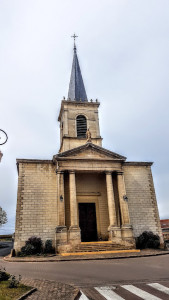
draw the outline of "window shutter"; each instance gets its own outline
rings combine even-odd
[[[79,117],[78,115],[76,119],[77,129],[77,137],[80,138],[84,138],[86,137],[87,125],[87,121],[85,116],[83,115],[79,115]]]

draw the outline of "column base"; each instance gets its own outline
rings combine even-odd
[[[64,250],[65,248],[67,252],[68,241],[67,236],[68,236],[67,231],[67,227],[65,226],[58,226],[56,227],[55,242],[55,248],[57,253],[64,252],[66,251]]]
[[[69,230],[68,231],[68,242],[72,245],[76,245],[80,243],[81,241],[81,231],[79,227],[77,226],[70,226]]]
[[[133,230],[131,225],[129,224],[125,224],[127,225],[123,225],[121,228],[122,239],[125,243],[126,245],[129,244],[129,245],[134,247],[134,248],[136,247],[135,242],[135,240],[133,236]]]
[[[121,235],[121,228],[116,226],[110,226],[108,227],[109,237],[109,241],[111,241],[117,243],[121,243],[122,238]]]

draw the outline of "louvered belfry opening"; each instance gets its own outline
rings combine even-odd
[[[76,119],[77,129],[77,137],[80,138],[84,138],[86,137],[87,125],[87,121],[85,116],[83,115],[79,115],[79,117],[78,115]]]

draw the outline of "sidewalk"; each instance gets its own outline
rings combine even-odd
[[[153,256],[164,255],[169,254],[169,251],[160,250],[160,249],[156,250],[152,249],[146,249],[144,250],[127,250],[122,252],[118,251],[105,251],[101,253],[93,253],[91,252],[90,254],[84,253],[68,253],[60,255],[39,256],[19,257],[12,257],[8,256],[4,257],[4,260],[10,262],[55,262],[68,261],[89,260],[93,260],[114,259],[131,258],[138,257],[142,257]]]
[[[78,298],[79,289],[71,285],[66,284],[58,282],[46,280],[31,279],[23,278],[21,282],[26,285],[36,288],[38,289],[30,295],[25,298],[28,300],[47,300],[45,299],[52,300],[56,299],[59,300],[74,300]]]

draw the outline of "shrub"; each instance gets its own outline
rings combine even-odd
[[[22,253],[22,248],[25,248],[23,247],[22,246],[21,251],[18,251],[17,254],[18,257],[22,257],[25,256],[23,252]]]
[[[40,237],[33,236],[31,237],[27,240],[25,244],[26,244],[26,246],[30,244],[31,245],[34,247],[34,252],[35,254],[43,252],[42,251],[43,244],[42,241]]]
[[[33,245],[29,244],[27,244],[27,245],[21,248],[21,256],[32,255],[35,253],[35,247]]]
[[[139,249],[153,248],[155,249],[159,248],[160,244],[160,240],[159,236],[150,231],[144,231],[138,238],[137,236],[136,243],[136,247]]]
[[[5,268],[0,268],[0,283],[2,281],[6,281],[10,278],[10,274],[7,273]]]
[[[54,253],[54,249],[52,245],[52,240],[46,240],[44,249],[44,253]]]
[[[19,256],[33,255],[36,254],[41,253],[43,248],[43,244],[41,238],[34,236],[30,237],[25,243],[25,246],[21,248],[21,253],[19,253]]]
[[[17,288],[21,279],[21,275],[20,274],[18,279],[17,280],[15,275],[11,275],[10,278],[8,287],[11,288]]]

